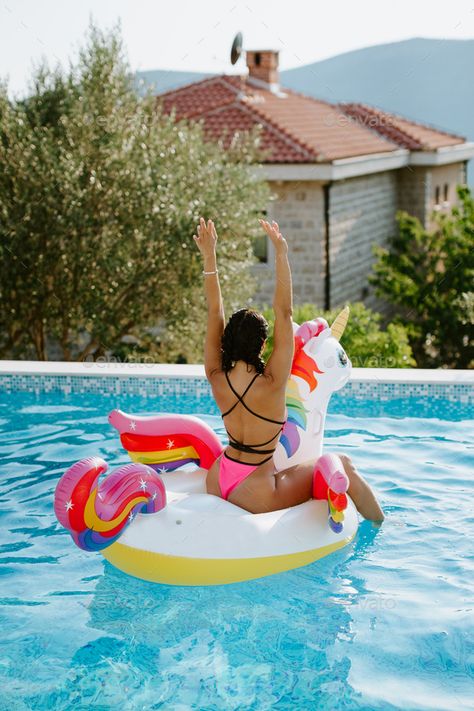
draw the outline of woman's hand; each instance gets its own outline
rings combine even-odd
[[[270,224],[269,222],[259,218],[259,222],[267,234],[270,238],[274,246],[275,250],[277,254],[288,254],[288,246],[286,240],[282,235],[279,230],[278,223],[274,221]]]
[[[217,235],[214,224],[212,220],[208,220],[207,225],[204,219],[201,216],[199,224],[197,227],[197,235],[192,235],[204,259],[215,256],[216,250]]]

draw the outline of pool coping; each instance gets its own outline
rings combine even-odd
[[[199,364],[190,364],[89,362],[29,361],[0,360],[0,375],[68,376],[126,377],[155,378],[205,378],[204,366]],[[358,383],[371,382],[394,384],[474,385],[474,370],[395,368],[352,368],[350,381]]]

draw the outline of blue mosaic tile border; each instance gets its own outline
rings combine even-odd
[[[376,381],[349,381],[338,394],[342,397],[351,397],[357,399],[377,399],[382,401],[410,397],[420,398],[424,397],[437,400],[441,399],[464,404],[474,405],[474,384],[466,383],[462,384],[418,383],[387,383]]]
[[[21,392],[44,393],[59,392],[64,394],[79,393],[109,395],[137,395],[145,397],[170,396],[191,396],[195,398],[211,397],[211,389],[206,379],[201,377],[185,377],[173,376],[152,378],[135,376],[133,377],[121,376],[112,377],[94,376],[1,374],[0,379],[0,392]],[[386,383],[379,381],[349,381],[337,395],[342,398],[366,399],[370,398],[385,401],[398,398],[415,397],[427,397],[438,400],[445,400],[474,406],[474,384],[404,383]]]
[[[114,377],[86,376],[44,375],[23,375],[6,374],[0,376],[0,391],[15,392],[33,392],[37,394],[44,392],[61,392],[65,394],[77,393],[121,395],[126,394],[147,397],[165,396],[169,395],[180,396],[206,397],[211,395],[211,389],[206,379],[198,377],[170,377],[156,378],[133,376],[135,377],[120,376]]]

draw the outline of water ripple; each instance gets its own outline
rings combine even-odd
[[[79,550],[55,520],[52,506],[55,484],[64,470],[77,459],[99,453],[113,468],[127,461],[115,432],[107,423],[107,413],[116,406],[128,412],[150,413],[150,401],[137,397],[74,396],[21,394],[0,396],[0,492],[1,508],[0,551],[2,651],[0,669],[3,709],[153,709],[284,709],[471,709],[474,650],[472,628],[474,565],[471,551],[474,526],[472,461],[474,427],[471,414],[462,406],[443,406],[409,401],[379,403],[333,398],[325,432],[328,450],[348,453],[380,496],[387,517],[381,529],[363,521],[353,545],[309,566],[272,577],[236,585],[186,588],[155,585],[123,575],[100,557]],[[213,402],[162,397],[156,404],[157,411],[200,413],[224,441],[225,432]]]

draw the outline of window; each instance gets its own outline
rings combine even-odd
[[[254,239],[254,253],[260,263],[267,263],[268,261],[267,235],[260,235]]]
[[[444,185],[444,201],[447,202],[449,198],[449,186],[446,182]]]
[[[253,250],[254,254],[260,263],[264,264],[268,263],[268,238],[265,232],[259,228],[259,234],[254,238],[253,243]],[[263,219],[267,219],[267,211],[263,211],[257,216]]]
[[[435,191],[435,205],[439,205],[440,201],[440,186],[436,186]]]

